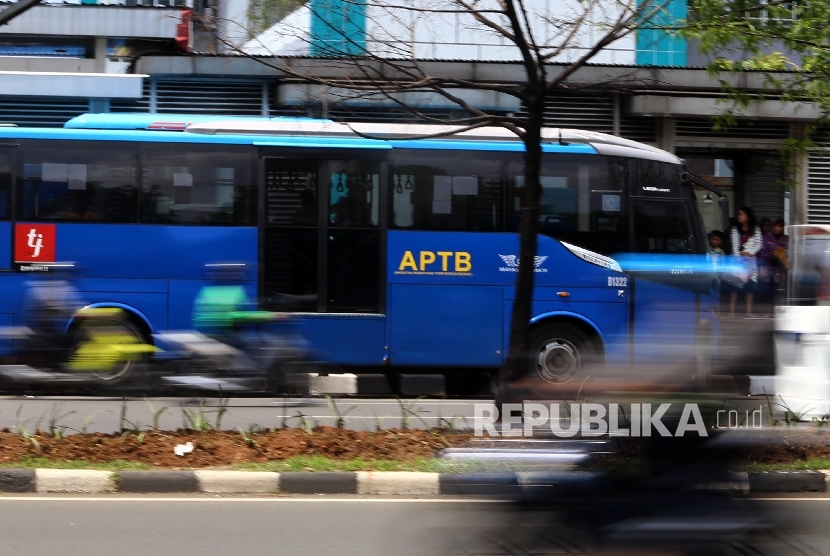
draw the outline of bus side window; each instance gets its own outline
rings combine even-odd
[[[348,161],[331,161],[330,165],[329,194],[329,224],[338,227],[351,227],[370,228],[379,226],[379,192],[380,176],[377,169],[377,164]]]
[[[255,223],[255,188],[253,180],[250,150],[243,148],[235,148],[226,145],[219,149],[210,146],[180,145],[176,149],[144,146],[142,152],[142,196],[141,221],[151,223],[222,224],[251,225]]]
[[[90,221],[122,223],[136,222],[137,216],[137,189],[135,181],[135,154],[133,149],[104,142],[75,142],[71,146],[50,148],[31,148],[23,150],[23,173],[18,182],[18,216],[23,219],[43,221]]]
[[[407,228],[421,230],[502,231],[503,198],[500,154],[491,152],[430,151],[422,150],[402,151],[394,152],[390,158],[391,224],[393,228]]]
[[[6,220],[10,218],[10,199],[12,175],[11,170],[11,157],[9,153],[5,152],[0,152],[0,219]]]
[[[610,255],[628,250],[628,224],[625,182],[625,165],[621,168],[606,156],[549,154],[544,157],[541,172],[540,233],[604,255]],[[508,231],[518,232],[521,214],[520,207],[525,194],[524,163],[517,157],[507,165],[509,209]]]

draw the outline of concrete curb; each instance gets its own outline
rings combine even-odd
[[[408,472],[358,472],[357,477],[357,494],[363,494],[430,495],[439,495],[440,474],[436,473]]]
[[[511,496],[551,490],[554,485],[582,488],[591,472],[529,472],[450,474],[407,472],[292,472],[285,473],[205,470],[189,471],[128,471],[111,473],[106,471],[46,469],[0,469],[0,493],[98,493],[103,492],[168,493],[263,494],[283,493],[300,494],[339,494],[415,496],[462,495]],[[727,482],[699,485],[702,489],[733,490],[752,493],[830,492],[830,471],[800,471],[794,472],[732,473]]]
[[[0,471],[0,491],[6,493],[23,493],[35,491],[35,469],[6,469]]]
[[[824,472],[806,472],[783,472],[749,473],[749,489],[750,493],[771,492],[828,492],[827,477]]]
[[[205,470],[196,470],[195,474],[198,482],[200,492],[211,493],[264,493],[275,492],[279,490],[279,474],[274,472],[221,471]]]
[[[89,493],[114,491],[116,486],[113,473],[105,471],[84,470],[48,469],[35,469],[35,491],[39,493]]]
[[[279,474],[279,492],[305,494],[357,494],[357,474],[352,472],[289,472]]]
[[[119,492],[153,493],[200,492],[199,482],[195,473],[191,471],[128,471],[117,473],[118,483],[117,488]]]

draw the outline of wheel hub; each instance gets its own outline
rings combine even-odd
[[[566,382],[574,376],[580,367],[580,354],[573,344],[563,339],[552,339],[541,346],[536,357],[536,364],[539,375],[545,380],[552,383],[559,383]]]

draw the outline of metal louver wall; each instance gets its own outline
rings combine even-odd
[[[131,112],[140,112],[145,113],[150,112],[151,79],[144,79],[142,97],[139,99],[111,99],[110,104],[110,111],[118,113]]]
[[[697,119],[676,119],[676,137],[720,137],[782,140],[789,137],[789,123],[785,122],[753,121],[740,121],[724,130],[714,131],[714,120],[707,118]]]
[[[784,186],[781,181],[784,176],[784,168],[780,156],[776,153],[767,153],[750,157],[746,160],[745,179],[747,186],[747,202],[753,209],[758,219],[765,218],[776,219],[784,216]]]
[[[615,109],[620,110],[619,105],[615,107],[614,98],[612,94],[590,93],[577,94],[567,93],[559,93],[554,95],[550,95],[546,101],[545,126],[580,129],[610,134],[614,134],[614,127]],[[654,118],[629,116],[620,112],[620,136],[632,140],[649,143],[656,143],[656,127]]]
[[[201,113],[223,115],[261,115],[263,103],[263,82],[204,81],[190,80],[157,80],[156,85],[157,92],[156,107],[158,113]]]
[[[424,123],[424,119],[410,112],[403,109],[376,107],[341,107],[336,105],[329,107],[324,117],[330,118],[336,121],[353,122],[411,123]],[[271,116],[311,117],[321,115],[319,107],[313,108],[308,108],[294,105],[290,107],[280,106],[272,106],[270,112]],[[465,113],[450,110],[432,109],[418,109],[419,113],[429,118],[433,118],[444,121],[465,116]]]
[[[613,98],[609,95],[593,95],[557,94],[548,96],[545,103],[546,111],[544,122],[545,126],[551,127],[574,128],[611,134],[614,130],[614,105]]]
[[[648,117],[637,117],[622,115],[620,122],[620,136],[627,139],[647,143],[656,143],[657,139],[656,132],[656,119]]]
[[[224,115],[246,115],[257,116],[262,115],[264,96],[263,82],[257,81],[192,80],[145,80],[142,99],[114,100],[110,102],[111,112],[148,112],[165,113],[190,113]]]
[[[9,123],[29,127],[61,127],[68,120],[89,111],[90,107],[88,99],[51,97],[47,98],[19,97],[1,97],[0,102],[0,123]]]
[[[830,150],[823,149],[810,152],[807,164],[807,224],[830,224]]]

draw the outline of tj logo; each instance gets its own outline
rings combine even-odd
[[[14,261],[18,263],[44,263],[55,262],[56,248],[56,226],[52,224],[37,224],[17,223],[15,228]]]
[[[43,234],[38,234],[36,229],[32,228],[27,235],[28,241],[27,246],[33,249],[32,257],[35,258],[39,257],[43,246]]]

